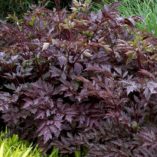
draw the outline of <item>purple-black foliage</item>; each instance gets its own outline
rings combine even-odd
[[[1,26],[0,35],[0,79],[1,83],[0,88],[0,106],[1,116],[7,126],[14,132],[19,134],[22,138],[36,142],[46,151],[56,146],[60,149],[62,153],[71,153],[83,147],[87,148],[89,157],[103,156],[118,157],[155,157],[157,152],[157,128],[156,124],[157,120],[157,94],[156,67],[155,44],[153,47],[149,38],[141,33],[141,41],[136,40],[136,34],[140,33],[134,27],[136,17],[127,19],[120,17],[116,9],[119,3],[115,3],[106,7],[97,13],[92,13],[87,10],[78,12],[75,10],[71,13],[64,10],[57,10],[51,11],[43,8],[39,8],[25,16],[22,24],[15,26],[8,24]],[[153,37],[151,40],[156,41]]]

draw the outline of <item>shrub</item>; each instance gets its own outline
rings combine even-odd
[[[71,13],[64,10],[55,10],[51,11],[43,8],[38,8],[31,13],[27,14],[21,24],[14,26],[7,24],[1,24],[0,39],[1,46],[0,61],[1,68],[0,71],[1,90],[0,95],[0,109],[2,113],[2,118],[8,127],[22,138],[32,141],[37,142],[43,151],[47,151],[54,146],[58,147],[62,154],[72,153],[76,150],[81,150],[91,157],[102,156],[115,156],[126,157],[131,156],[146,157],[150,156],[155,157],[157,152],[156,145],[157,136],[156,115],[157,108],[156,103],[157,94],[156,67],[156,39],[142,34],[134,28],[135,22],[137,18],[121,18],[116,10],[119,3],[114,3],[105,7],[97,13],[90,13],[88,3],[81,4],[74,0],[74,5]]]

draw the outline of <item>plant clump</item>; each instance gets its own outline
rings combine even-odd
[[[157,134],[157,128],[156,124],[157,120],[157,87],[156,72],[157,68],[156,59],[156,39],[142,34],[134,28],[136,17],[132,18],[124,18],[119,15],[117,9],[119,2],[106,6],[97,13],[90,13],[90,4],[74,1],[72,12],[64,10],[55,10],[51,11],[43,8],[38,8],[32,12],[27,13],[19,25],[1,24],[0,37],[0,104],[1,118],[9,129],[14,133],[18,133],[20,137],[37,143],[46,153],[54,146],[58,148],[62,154],[70,154],[78,150],[83,150],[88,157],[107,156],[130,157],[128,156],[146,157],[150,156],[155,157],[157,152],[156,144]]]

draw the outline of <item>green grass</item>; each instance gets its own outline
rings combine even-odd
[[[16,135],[11,136],[13,137],[6,138],[7,133],[6,132],[4,133],[1,132],[0,135],[0,157],[40,157],[41,155],[40,151],[38,150],[40,149],[35,148],[34,149],[32,145],[28,145],[28,143],[23,141],[19,140],[19,137]]]
[[[142,17],[143,18],[143,22],[138,24],[137,27],[141,29],[149,32],[157,36],[157,1],[155,0],[144,0],[142,3],[141,0],[122,0],[124,1],[122,6],[119,8],[123,16],[132,16],[137,15]]]
[[[10,136],[12,137],[7,137],[8,133],[7,131],[3,132],[0,132],[0,157],[61,157],[61,156],[58,149],[56,148],[53,149],[50,155],[46,156],[47,155],[43,156],[43,153],[42,155],[41,150],[36,146],[35,148],[34,146],[29,144],[28,142],[20,140],[18,136],[16,135]],[[80,157],[82,156],[80,151],[76,151],[74,154],[75,157]],[[69,157],[68,154],[67,156],[63,156],[65,157]]]
[[[0,157],[43,157],[42,153],[41,152],[38,148],[33,146],[33,145],[28,144],[28,142],[20,140],[18,136],[17,135],[13,135],[13,136],[7,138],[6,135],[7,135],[7,131],[5,132],[1,132],[0,135]],[[57,149],[53,149],[52,153],[48,156],[46,157],[59,157],[59,150]]]
[[[134,16],[141,16],[143,18],[143,22],[142,23],[138,23],[137,26],[139,28],[142,30],[147,31],[157,36],[157,0],[125,0],[121,0],[122,5],[119,8],[121,15],[125,17]],[[104,4],[110,3],[115,1],[117,0],[102,0],[102,2],[94,5],[94,9],[98,9],[102,8]]]

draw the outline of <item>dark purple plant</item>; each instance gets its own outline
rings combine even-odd
[[[88,4],[84,5],[75,4],[72,13],[62,10],[52,11],[41,8],[38,8],[32,13],[27,14],[21,24],[17,26],[6,24],[1,26],[0,37],[0,109],[2,114],[2,118],[6,124],[13,132],[17,133],[23,138],[36,142],[46,151],[55,146],[59,147],[63,154],[71,153],[78,149],[87,148],[89,157],[105,156],[116,157],[155,157],[157,152],[156,143],[157,123],[157,108],[156,104],[157,96],[157,89],[156,72],[157,66],[156,62],[155,45],[151,43],[157,39],[146,36],[134,29],[134,19],[128,19],[120,17],[116,9],[119,3],[113,3],[97,13],[91,13],[88,9]],[[136,40],[140,37],[141,40]]]

